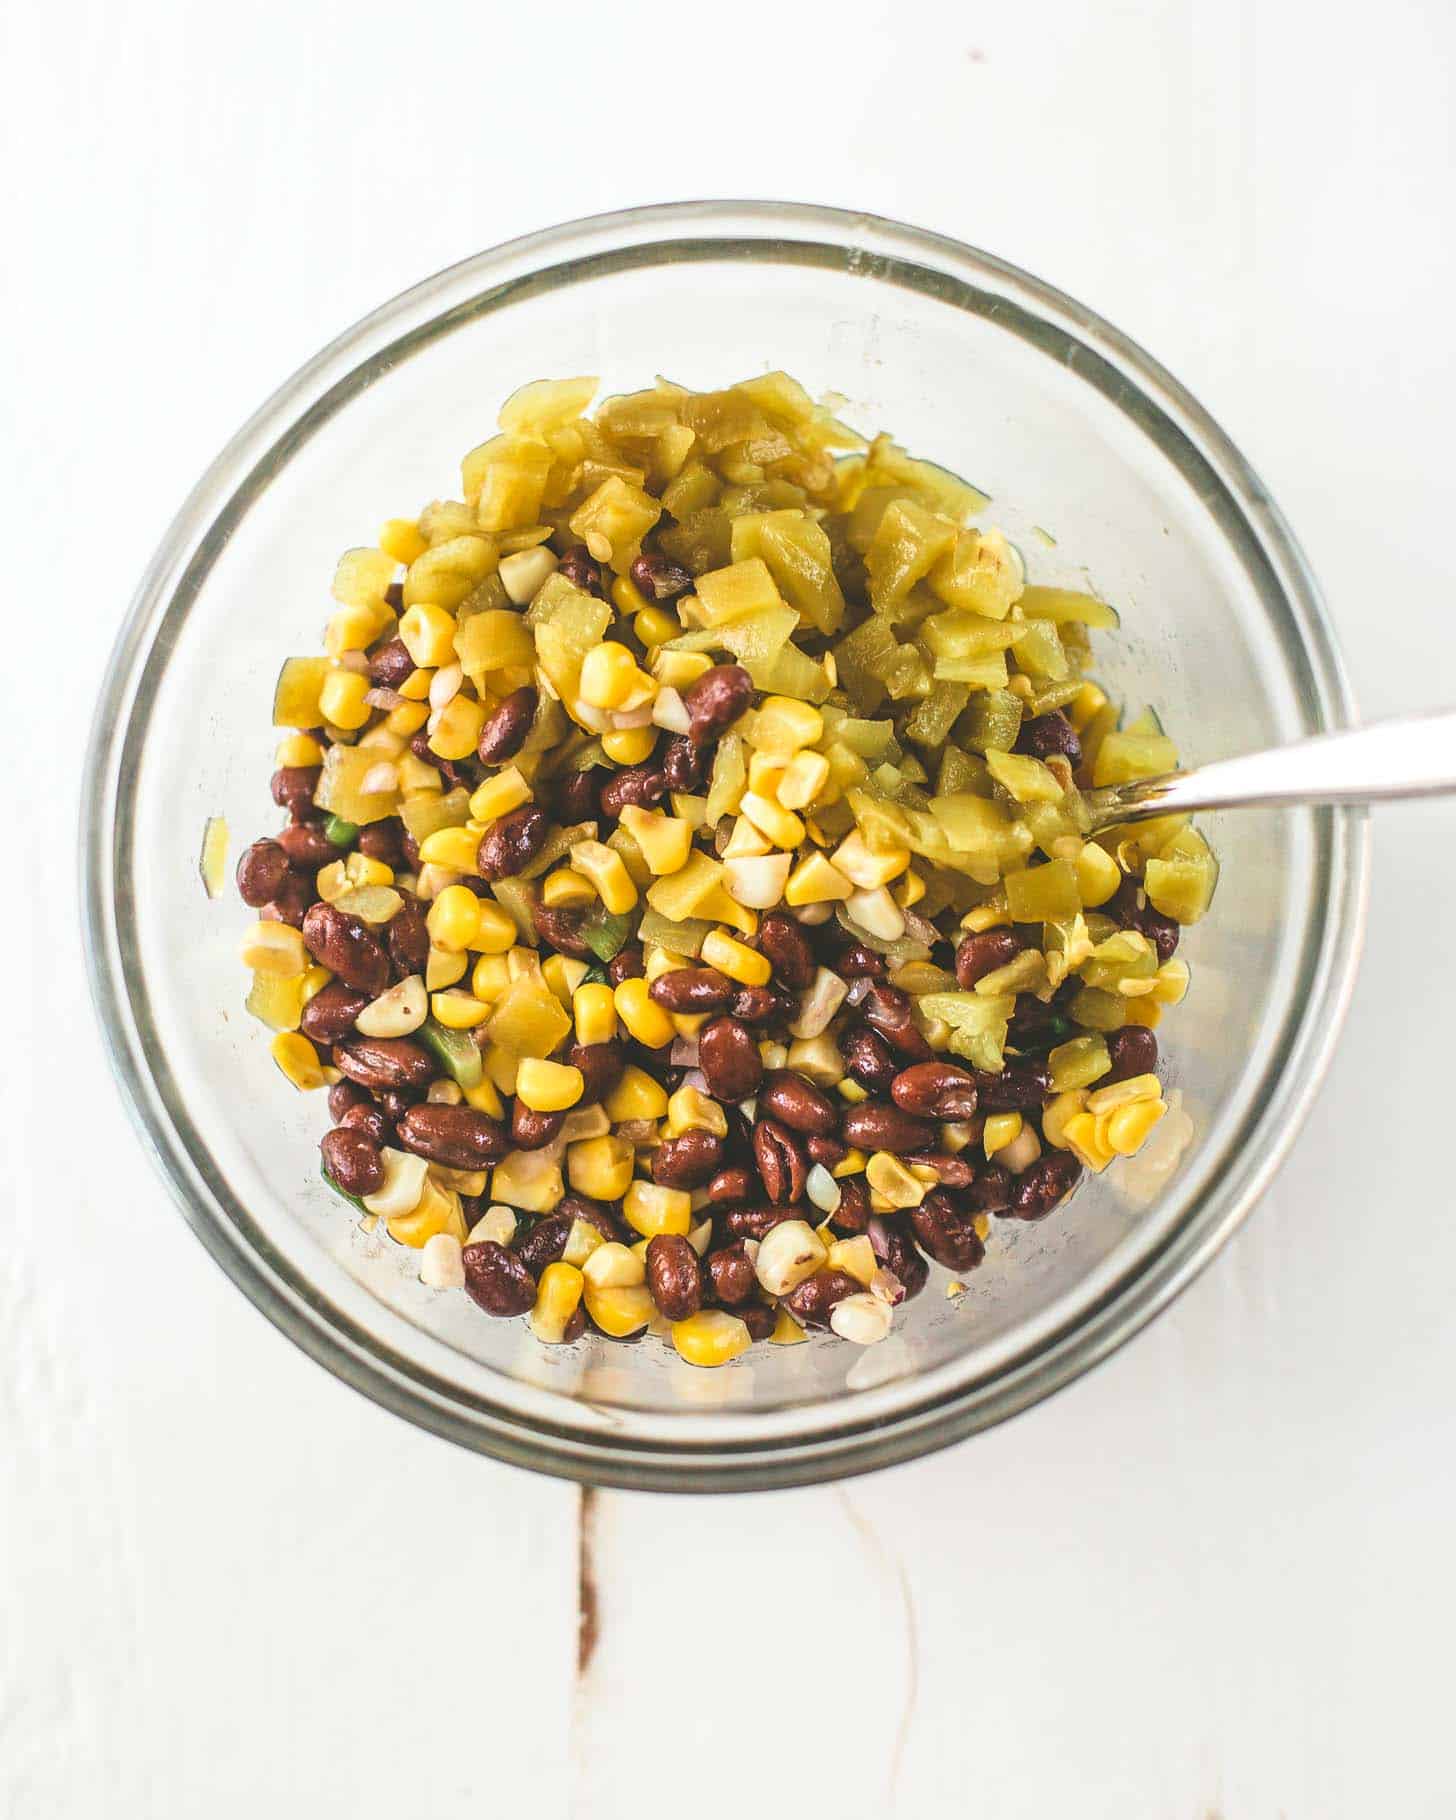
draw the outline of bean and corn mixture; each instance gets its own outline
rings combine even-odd
[[[693,1365],[722,1365],[760,1339],[792,1344],[823,1328],[862,1345],[882,1339],[936,1262],[959,1278],[982,1264],[992,1219],[1042,1220],[1091,1172],[1137,1151],[1164,1114],[1155,1028],[1188,985],[1178,934],[1206,911],[1217,875],[1212,853],[1182,815],[1088,838],[1079,789],[1173,769],[1177,754],[1151,713],[1127,723],[1090,674],[1090,632],[1118,619],[1092,595],[1027,584],[1020,554],[997,530],[968,526],[986,498],[882,436],[867,444],[783,373],[704,395],[664,382],[589,410],[595,380],[536,381],[507,400],[497,435],[465,456],[460,499],[437,501],[339,560],[323,655],[288,659],[276,685],[274,799],[289,821],[242,854],[237,888],[259,915],[244,941],[252,1012],[274,1030],[272,1056],[298,1089],[328,1089],[323,1175],[398,1243],[419,1249],[426,1284],[462,1288],[487,1315],[525,1315],[542,1342],[660,1333]]]

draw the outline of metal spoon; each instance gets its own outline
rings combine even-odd
[[[1242,806],[1343,805],[1456,793],[1456,708],[1402,717],[1261,752],[1214,762],[1185,771],[1090,790],[1084,794],[1093,831],[1172,813]]]

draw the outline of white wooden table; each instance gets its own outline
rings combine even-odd
[[[1203,398],[1265,475],[1321,574],[1367,712],[1456,699],[1451,535],[1454,14],[1433,0],[1153,4],[742,6],[695,30],[686,7],[393,8],[266,0],[247,8],[21,0],[0,17],[6,71],[3,477],[12,888],[6,893],[5,1232],[0,1254],[0,1808],[8,1820],[251,1820],[254,1815],[613,1817],[659,1811],[1078,1820],[1413,1820],[1456,1812],[1448,1710],[1456,1376],[1451,1134],[1453,809],[1435,806],[1380,817],[1368,954],[1334,1076],[1267,1204],[1182,1303],[1106,1367],[1029,1416],[945,1455],[846,1488],[711,1502],[581,1493],[467,1456],[390,1418],[312,1366],[244,1303],[185,1230],[127,1128],[93,1037],[71,907],[74,802],[89,704],[132,582],[194,474],[273,384],[341,326],[415,278],[480,246],[563,217],[673,194],[785,194],[903,215],[998,251],[1081,296],[1144,342]],[[596,1587],[598,1639],[577,1673],[582,1570]]]

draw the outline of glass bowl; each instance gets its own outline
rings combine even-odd
[[[1084,1184],[1068,1207],[1038,1226],[1001,1221],[966,1294],[948,1300],[939,1269],[887,1342],[863,1351],[828,1337],[794,1348],[760,1347],[718,1372],[691,1369],[659,1342],[541,1347],[521,1322],[488,1320],[465,1297],[422,1288],[416,1254],[364,1233],[318,1175],[323,1096],[298,1094],[269,1062],[266,1031],[246,1015],[237,939],[250,916],[230,890],[209,902],[196,869],[204,821],[226,816],[233,848],[272,828],[270,694],[283,656],[317,648],[335,557],[393,515],[458,490],[458,456],[491,432],[499,402],[527,377],[600,373],[603,394],[643,386],[659,372],[700,389],[780,366],[817,392],[839,392],[856,428],[882,430],[982,487],[1036,580],[1094,586],[1123,609],[1122,634],[1099,639],[1104,679],[1134,703],[1155,702],[1188,761],[1202,760],[1345,725],[1351,700],[1313,580],[1283,521],[1248,466],[1207,414],[1142,351],[1084,307],[1002,262],[949,240],[867,216],[789,204],[701,203],[648,208],[566,225],[482,254],[412,289],[345,333],[277,392],[203,475],[150,565],[121,634],[95,722],[84,811],[84,889],[94,989],[117,1072],[141,1129],[201,1241],[268,1317],[332,1371],[398,1413],[462,1444],[543,1471],[614,1485],[701,1490],[785,1486],[878,1467],[948,1443],[1020,1410],[1102,1359],[1174,1297],[1244,1218],[1288,1146],[1326,1065],[1357,963],[1367,832],[1359,812],[1247,812],[1204,820],[1223,865],[1215,911],[1184,940],[1193,989],[1166,1025],[1166,1087],[1181,1098],[1168,1141]]]

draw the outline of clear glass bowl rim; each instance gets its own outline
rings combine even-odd
[[[493,297],[572,282],[586,268],[653,249],[703,257],[710,249],[766,263],[818,257],[947,294],[991,289],[1028,340],[1071,337],[1102,366],[1122,408],[1169,454],[1198,463],[1236,510],[1250,547],[1277,580],[1281,643],[1300,656],[1306,699],[1318,729],[1351,724],[1353,699],[1318,588],[1292,533],[1249,464],[1199,403],[1137,344],[1065,294],[994,256],[925,230],[866,214],[802,203],[721,200],[657,204],[569,222],[479,253],[401,293],[339,336],[279,388],[221,451],[183,504],[144,573],[116,641],[93,723],[81,801],[81,891],[88,973],[110,1060],[132,1120],[198,1238],[255,1305],[302,1349],[379,1404],[465,1447],[536,1470],[589,1483],[659,1490],[752,1490],[826,1481],[913,1458],[1008,1418],[1068,1383],[1123,1344],[1186,1287],[1245,1218],[1284,1158],[1324,1075],[1353,986],[1363,933],[1370,852],[1364,810],[1323,811],[1317,831],[1325,911],[1306,966],[1307,994],[1284,1030],[1268,1096],[1226,1145],[1226,1162],[1161,1248],[1116,1283],[1093,1309],[992,1375],[906,1407],[891,1421],[855,1422],[851,1398],[842,1427],[788,1444],[608,1442],[578,1429],[527,1427],[505,1403],[465,1397],[330,1308],[259,1236],[211,1160],[175,1083],[145,1060],[150,1018],[135,958],[129,876],[134,753],[173,640],[233,522],[337,404],[389,368],[388,352],[439,335]]]

